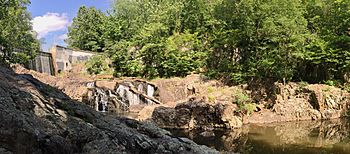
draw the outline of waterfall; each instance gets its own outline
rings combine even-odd
[[[139,92],[144,93],[144,91],[143,84],[139,84],[138,89]]]
[[[106,112],[108,107],[107,104],[108,106],[108,98],[109,98],[106,93],[106,92],[99,88],[96,88],[96,93],[95,106],[97,111]]]
[[[143,81],[139,81],[127,82],[128,81],[117,84],[116,89],[108,89],[96,87],[96,83],[88,83],[87,86],[89,90],[93,92],[91,97],[88,98],[90,105],[94,107],[96,111],[104,112],[111,111],[111,112],[115,111],[118,112],[119,110],[126,111],[129,109],[129,106],[138,105],[148,105],[156,103],[159,104],[159,101],[154,98],[154,95],[156,90],[155,86]]]
[[[152,86],[148,84],[147,87],[147,95],[151,97],[153,97],[155,90],[156,89]]]

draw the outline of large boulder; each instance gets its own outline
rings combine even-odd
[[[235,115],[236,106],[232,104],[225,104],[221,103],[211,104],[205,101],[205,99],[190,99],[189,101],[184,103],[178,104],[175,108],[167,107],[159,107],[155,109],[152,115],[152,120],[159,126],[165,128],[185,128],[189,129],[214,128],[225,128],[229,129],[238,128],[242,126],[242,121],[240,117]]]

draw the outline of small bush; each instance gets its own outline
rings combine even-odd
[[[341,82],[337,80],[326,80],[328,81],[324,81],[324,84],[331,86],[337,86],[341,85]]]
[[[303,88],[309,85],[308,84],[308,83],[304,81],[302,81],[298,83],[298,86]]]
[[[211,95],[208,96],[208,101],[210,102],[214,102],[215,101],[215,97]]]
[[[231,73],[230,76],[230,78],[233,83],[240,84],[244,83],[245,79],[245,75],[241,73]]]
[[[214,88],[212,87],[208,87],[207,90],[208,93],[210,94],[214,92]]]
[[[348,92],[350,92],[350,84],[344,84],[342,88]]]
[[[256,104],[254,103],[252,103],[251,98],[246,94],[241,91],[237,91],[235,95],[234,93],[234,103],[236,103],[237,104],[239,108],[239,112],[246,113],[248,115],[249,115],[254,112],[254,111],[256,108]]]
[[[87,70],[89,74],[100,74],[107,71],[108,70],[109,70],[108,64],[105,59],[106,59],[106,57],[98,55],[99,56],[93,56],[89,61],[88,60],[86,64]]]
[[[254,112],[254,111],[256,108],[256,104],[254,103],[247,103],[245,104],[241,105],[243,106],[239,106],[240,110],[242,111],[246,111],[247,115],[249,115]]]
[[[243,92],[239,92],[234,95],[235,101],[238,105],[241,104],[246,103],[251,101],[250,97],[246,94],[243,93]]]
[[[298,87],[297,91],[300,92],[302,92],[305,87],[309,85],[307,84],[309,83],[302,81],[298,83],[297,87]]]

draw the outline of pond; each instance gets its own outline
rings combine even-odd
[[[240,129],[227,131],[223,130],[213,130],[209,132],[180,130],[170,130],[175,136],[191,138],[190,139],[199,144],[206,145],[221,151],[256,154],[271,154],[275,153],[292,154],[319,154],[326,153],[343,154],[350,153],[350,120],[346,119],[335,119],[337,120],[317,121],[310,121],[290,122],[271,124],[254,124],[246,125]]]

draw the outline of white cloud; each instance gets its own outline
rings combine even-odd
[[[63,34],[57,37],[59,38],[57,39],[64,40],[68,38],[67,34]]]
[[[57,13],[47,13],[44,15],[35,17],[32,21],[33,25],[33,29],[38,33],[38,37],[39,39],[43,37],[49,33],[52,32],[61,30],[66,29],[69,23],[69,21],[67,16],[65,13],[61,14]]]

